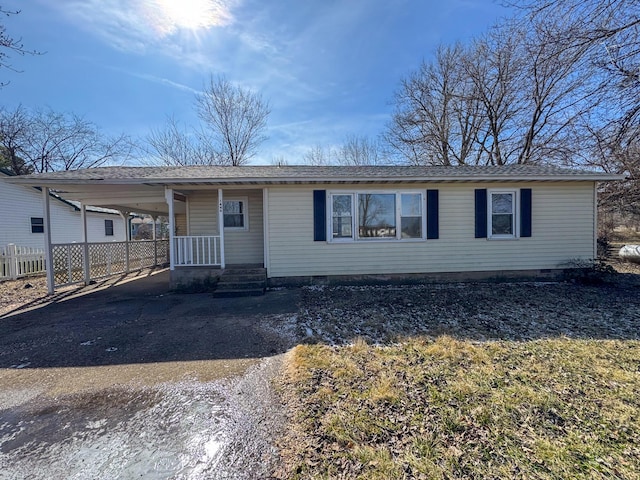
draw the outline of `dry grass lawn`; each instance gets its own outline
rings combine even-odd
[[[292,413],[292,429],[283,442],[287,466],[280,476],[289,478],[434,479],[471,478],[545,478],[640,478],[640,341],[631,340],[579,340],[564,338],[517,341],[470,342],[440,336],[436,341],[416,338],[391,346],[371,346],[360,340],[349,346],[300,345],[290,353],[289,366],[282,390]]]

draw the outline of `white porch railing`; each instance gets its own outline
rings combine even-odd
[[[173,261],[175,266],[221,266],[222,262],[220,246],[220,236],[175,236],[172,252],[173,254]]]
[[[9,244],[5,247],[0,247],[0,281],[4,280],[15,279],[31,275],[40,274],[45,273],[45,257],[44,250],[36,248],[18,246],[14,244]]]

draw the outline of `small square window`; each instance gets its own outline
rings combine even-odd
[[[223,206],[223,216],[224,228],[238,230],[248,230],[247,213],[247,201],[243,199],[232,199],[230,200],[225,200]]]
[[[105,220],[105,236],[113,236],[114,234],[114,229],[113,220]]]
[[[30,221],[31,223],[31,232],[34,233],[44,233],[44,222],[42,217],[31,217]]]

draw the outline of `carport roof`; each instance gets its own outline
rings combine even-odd
[[[505,166],[246,166],[238,167],[216,166],[107,167],[29,175],[11,178],[11,182],[41,186],[56,186],[85,184],[171,186],[208,185],[248,185],[342,183],[406,183],[451,181],[456,182],[493,181],[603,181],[624,179],[624,175],[562,168],[544,165],[509,165]]]

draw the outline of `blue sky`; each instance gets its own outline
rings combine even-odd
[[[10,63],[22,73],[0,70],[0,81],[12,82],[0,91],[0,105],[14,107],[20,103],[29,108],[48,106],[57,111],[74,112],[98,124],[105,132],[140,137],[164,125],[168,114],[187,124],[195,124],[194,97],[211,74],[223,75],[233,82],[260,92],[271,106],[266,140],[253,163],[267,163],[282,157],[291,164],[301,163],[303,154],[315,145],[336,146],[350,134],[376,136],[390,119],[391,101],[401,79],[431,55],[439,42],[465,41],[480,33],[509,12],[492,0],[22,0],[4,0],[3,9],[20,9],[21,14],[2,20],[13,37],[22,37],[25,47],[47,52],[39,56],[12,56]]]

